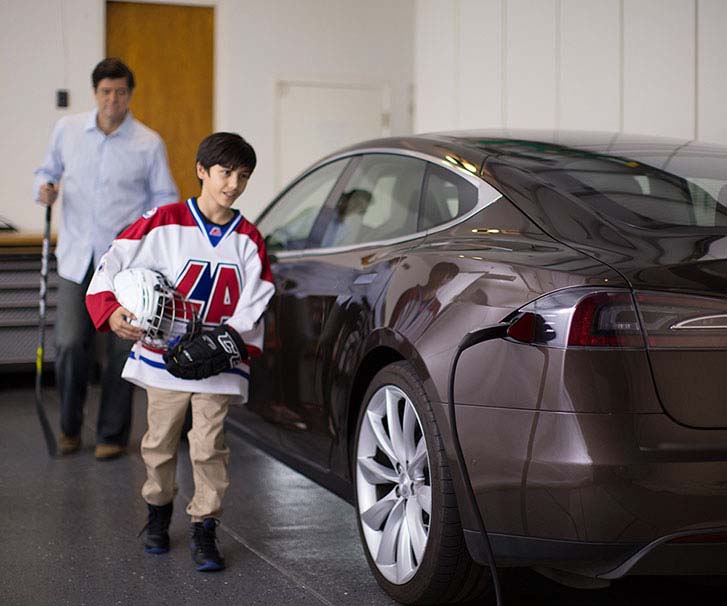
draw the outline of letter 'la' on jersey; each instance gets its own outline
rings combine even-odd
[[[225,323],[239,332],[246,344],[251,357],[261,354],[264,332],[262,315],[274,290],[273,280],[262,237],[256,227],[235,210],[233,218],[224,226],[209,223],[200,212],[195,197],[183,203],[176,203],[152,209],[121,233],[102,258],[94,274],[86,296],[86,304],[95,326],[102,331],[109,331],[108,318],[119,305],[113,291],[113,277],[120,271],[134,267],[143,267],[160,272],[180,292],[197,307],[201,320],[207,328]],[[122,373],[123,377],[141,386],[202,393],[237,394],[247,398],[249,366],[243,363],[218,375],[197,381],[175,378],[165,370],[161,351],[136,341]]]

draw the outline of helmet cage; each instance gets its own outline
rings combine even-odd
[[[165,284],[156,283],[153,290],[157,294],[153,312],[151,316],[142,341],[152,346],[161,346],[166,347],[173,344],[187,332],[197,333],[199,321],[197,313],[194,305],[188,301],[178,292]]]
[[[140,328],[145,332],[140,341],[153,348],[164,349],[177,343],[182,336],[190,332],[195,334],[201,327],[196,305],[185,299],[182,294],[172,288],[163,275],[155,271],[143,268],[132,268],[118,273],[114,278],[114,292],[119,303],[134,314],[134,318],[128,320],[131,324]]]

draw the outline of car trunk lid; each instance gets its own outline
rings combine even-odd
[[[692,428],[727,428],[727,298],[724,294],[727,280],[727,260],[688,263],[670,268],[662,267],[649,269],[630,276],[635,289],[637,302],[656,388],[663,407],[674,420]],[[686,292],[676,288],[684,287],[685,283],[691,283],[693,288]],[[699,283],[704,288],[694,288]]]

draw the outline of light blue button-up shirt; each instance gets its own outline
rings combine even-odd
[[[59,276],[81,284],[92,260],[96,264],[117,234],[150,208],[179,200],[178,193],[169,169],[164,144],[158,134],[133,118],[130,111],[118,129],[109,135],[100,130],[96,121],[97,112],[66,116],[60,119],[55,126],[47,152],[42,163],[36,171],[33,192],[37,202],[42,183],[61,181],[62,205],[61,220],[56,251]]]

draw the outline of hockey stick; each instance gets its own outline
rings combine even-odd
[[[35,394],[36,411],[44,436],[49,456],[54,457],[57,451],[57,445],[43,405],[41,384],[44,352],[46,317],[48,262],[50,242],[51,210],[51,205],[46,206],[45,225],[42,247],[40,282],[39,321],[39,342],[36,359]]]

